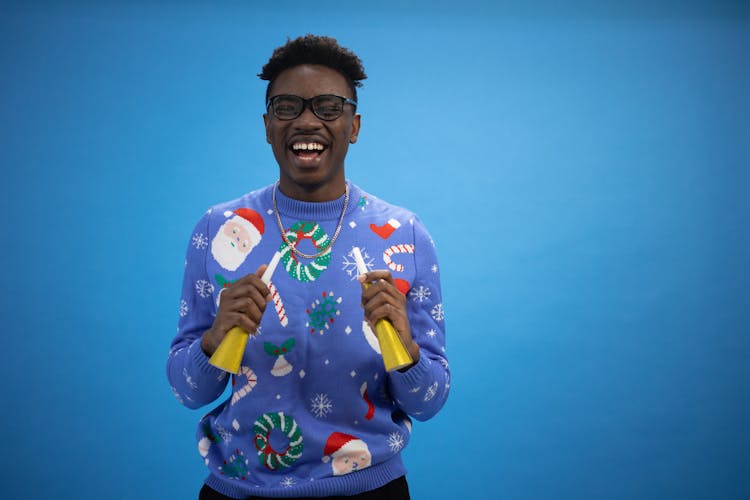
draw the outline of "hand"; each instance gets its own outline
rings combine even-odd
[[[375,270],[361,275],[357,278],[362,285],[362,305],[365,317],[374,332],[376,330],[374,326],[379,319],[388,319],[394,327],[415,363],[419,360],[419,346],[413,341],[406,309],[406,298],[396,287],[390,272],[386,270]]]
[[[204,333],[201,340],[201,349],[210,357],[231,328],[237,326],[250,334],[255,334],[259,325],[267,303],[272,298],[269,289],[260,279],[268,265],[264,264],[259,267],[255,273],[246,275],[223,291],[220,299],[218,311],[211,328]]]

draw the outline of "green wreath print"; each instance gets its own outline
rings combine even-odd
[[[295,420],[281,412],[262,414],[254,423],[253,430],[255,434],[254,442],[258,452],[258,457],[260,464],[271,470],[289,467],[300,458],[303,450],[303,439],[302,434]],[[270,433],[273,429],[277,429],[284,433],[290,441],[287,448],[281,452],[273,449],[269,440]]]
[[[328,236],[318,223],[312,222],[303,222],[301,221],[296,223],[286,232],[286,236],[291,246],[283,242],[279,248],[281,255],[281,261],[290,276],[296,280],[303,282],[312,282],[319,278],[323,271],[327,269],[331,259],[331,248],[328,244]],[[308,264],[301,264],[292,250],[292,246],[296,248],[297,244],[304,239],[310,239],[316,250],[326,249],[324,253],[320,255]]]

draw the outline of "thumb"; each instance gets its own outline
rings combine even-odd
[[[268,267],[268,265],[267,264],[263,264],[259,266],[260,267],[256,270],[255,274],[257,277],[262,279],[262,277]],[[265,297],[265,301],[269,302],[272,300],[272,296],[269,288],[268,294]]]

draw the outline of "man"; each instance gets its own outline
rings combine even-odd
[[[412,418],[427,421],[445,404],[450,383],[445,350],[444,319],[437,262],[431,238],[415,214],[378,199],[346,180],[344,164],[349,145],[356,142],[360,128],[356,89],[367,76],[358,57],[331,38],[306,35],[277,48],[259,76],[268,82],[264,120],[267,140],[279,166],[279,182],[210,209],[196,225],[187,254],[178,333],[172,343],[166,370],[177,400],[192,409],[214,402],[224,392],[229,376],[207,362],[229,330],[236,326],[251,334],[238,373],[231,378],[232,395],[199,421],[197,437],[199,451],[210,473],[200,494],[200,499],[340,497],[367,499],[409,499],[401,451],[409,440]],[[372,331],[381,318],[390,321],[413,360],[410,365],[387,373]],[[267,286],[261,278],[276,250],[282,259]],[[360,247],[369,272],[358,275],[352,248]]]

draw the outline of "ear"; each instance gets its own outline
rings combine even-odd
[[[356,143],[358,136],[360,128],[361,122],[361,114],[355,114],[353,118],[352,123],[350,134],[349,141],[352,144]]]
[[[269,126],[270,119],[267,113],[263,113],[263,118],[266,134],[266,140],[268,144],[271,144]]]

